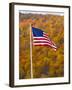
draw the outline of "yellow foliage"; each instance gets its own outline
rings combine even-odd
[[[33,64],[32,62],[33,68],[33,77],[36,78],[40,78],[57,77],[63,77],[64,75],[64,16],[51,15],[47,15],[31,14],[32,15],[28,14],[21,14],[20,12],[19,19],[20,19],[19,26],[19,43],[20,41],[19,46],[19,73],[20,71],[19,76],[19,78],[22,79],[26,79],[31,78],[31,69],[30,64],[31,66],[30,57],[30,29],[29,24],[31,23],[33,26],[41,29],[47,33],[51,39],[53,41],[54,41],[57,46],[57,51],[55,52],[51,47],[45,46],[32,46],[32,56]]]

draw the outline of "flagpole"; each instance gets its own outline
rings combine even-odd
[[[31,28],[32,30],[31,25],[30,23],[30,55],[31,67],[31,78],[33,78],[33,71],[32,60],[32,32]]]

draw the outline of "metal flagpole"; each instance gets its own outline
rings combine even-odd
[[[32,32],[31,28],[32,30],[31,25],[30,23],[30,55],[31,67],[31,78],[33,78],[33,71],[32,60]]]

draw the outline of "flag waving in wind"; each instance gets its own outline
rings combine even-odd
[[[51,41],[47,34],[43,31],[40,29],[33,27],[32,28],[33,40],[33,45],[36,46],[50,46],[52,48],[56,51],[57,47],[56,46],[53,42],[54,41]]]

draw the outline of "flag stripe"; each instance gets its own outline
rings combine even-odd
[[[45,39],[41,39],[37,38],[38,39],[33,39],[33,43],[35,41],[45,41],[53,44],[50,40],[43,38]]]
[[[45,45],[46,44],[46,45],[52,45],[52,47],[54,47],[54,44],[49,40],[43,38],[42,40],[39,38],[33,40],[33,43],[37,44],[36,43],[39,44],[39,43],[43,43],[42,45]],[[45,44],[44,43],[45,43]]]
[[[33,43],[47,43],[52,44],[52,43],[46,40],[34,40]]]
[[[34,42],[37,41],[43,42],[41,41],[47,42],[51,42],[47,40],[39,40],[41,39],[37,40],[35,39],[33,40]]]
[[[43,32],[43,36],[48,38],[48,35],[44,33]]]
[[[42,37],[44,38],[39,37],[41,38],[37,37],[34,37],[33,40],[48,40],[48,38]]]
[[[41,46],[43,45],[47,46],[47,45],[56,49],[57,47],[54,46],[48,43],[33,43],[33,45],[38,46],[38,45]]]
[[[46,37],[37,37],[33,36],[33,38],[44,38],[49,39]]]

